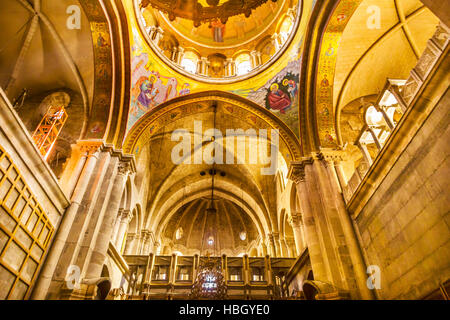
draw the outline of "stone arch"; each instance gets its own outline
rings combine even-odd
[[[178,110],[182,110],[183,106],[206,101],[213,101],[229,103],[235,108],[248,113],[265,123],[272,128],[279,130],[281,140],[285,143],[287,151],[290,157],[289,161],[299,161],[301,156],[301,149],[300,142],[293,132],[284,122],[271,112],[260,106],[254,102],[231,93],[220,91],[206,91],[175,98],[158,106],[153,110],[142,117],[131,129],[127,135],[123,147],[125,153],[134,154],[138,154],[143,146],[152,136],[152,129],[156,128],[164,121],[168,121],[163,117],[167,117],[169,113]]]

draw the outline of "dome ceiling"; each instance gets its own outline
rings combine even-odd
[[[265,34],[272,25],[276,25],[279,18],[287,1],[285,0],[280,0],[276,2],[268,1],[260,7],[253,11],[251,16],[247,19],[243,14],[236,16],[230,17],[227,23],[223,26],[224,30],[222,39],[215,39],[214,34],[214,26],[222,27],[220,23],[215,24],[203,23],[197,29],[192,20],[178,18],[171,22],[165,14],[158,13],[158,17],[162,18],[162,22],[164,26],[169,26],[171,31],[182,37],[185,42],[190,42],[196,46],[219,49],[230,47],[238,47],[251,40]]]
[[[200,198],[190,202],[179,209],[172,217],[166,226],[163,235],[167,242],[171,242],[176,251],[186,254],[190,254],[209,251],[211,253],[220,251],[220,254],[238,255],[246,250],[258,237],[258,233],[255,225],[245,211],[234,203],[223,198],[215,197],[213,204],[217,211],[215,214],[208,214],[206,210],[210,207],[211,200],[206,198]]]
[[[176,11],[168,13],[166,9],[159,11],[158,5],[149,0],[135,0],[135,8],[141,30],[147,42],[154,52],[167,64],[178,72],[196,80],[207,82],[212,80],[225,82],[234,82],[245,79],[258,74],[281,56],[289,46],[293,39],[302,14],[302,2],[297,0],[257,1],[259,5],[250,13],[233,15],[223,18],[219,8],[223,8],[228,2],[221,1],[217,7],[217,17],[204,21],[200,23],[189,18],[177,16]],[[211,9],[206,0],[197,3],[207,9]]]

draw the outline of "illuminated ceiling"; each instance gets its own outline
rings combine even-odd
[[[289,48],[302,17],[302,1],[290,0],[267,1],[252,11],[251,15],[241,14],[229,17],[224,25],[218,13],[217,19],[198,25],[191,19],[171,16],[154,8],[150,5],[144,6],[146,0],[135,0],[135,10],[141,30],[148,44],[159,57],[178,72],[202,81],[202,76],[212,79],[222,79],[234,81],[241,80],[248,78],[256,74],[253,70],[262,71],[281,56]],[[239,71],[239,64],[243,58],[248,60],[247,70]],[[208,66],[208,70],[204,70],[196,65],[203,58]],[[183,63],[183,57],[193,60],[191,68],[187,68]],[[242,58],[238,55],[248,55]],[[233,66],[229,68],[230,60]],[[203,5],[207,3],[199,2]]]

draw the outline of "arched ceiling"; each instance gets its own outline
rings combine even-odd
[[[117,0],[105,1],[78,0],[74,1],[66,0],[56,1],[34,0],[9,0],[1,4],[0,21],[0,37],[2,41],[0,48],[0,84],[12,102],[18,98],[23,90],[27,89],[28,93],[19,115],[29,119],[36,115],[23,115],[32,111],[51,93],[62,91],[70,95],[72,103],[68,107],[69,120],[61,135],[66,144],[64,148],[79,139],[103,139],[118,146],[122,141],[125,134],[126,117],[129,107],[129,72],[127,64],[129,60],[129,46],[127,28],[127,23],[121,1]],[[36,128],[29,128],[32,132]]]
[[[259,236],[258,231],[254,223],[244,210],[231,201],[221,198],[216,197],[212,204],[217,211],[216,213],[207,213],[207,209],[211,207],[211,202],[209,198],[199,198],[188,203],[182,207],[174,214],[166,225],[163,234],[164,242],[170,242],[174,250],[179,251],[183,254],[203,253],[216,251],[218,255],[228,252],[228,254],[236,256],[241,253],[247,251],[247,247],[257,240]],[[210,245],[207,240],[212,236],[214,243]]]
[[[430,10],[423,5],[420,0],[364,0],[355,12],[344,31],[341,40],[338,51],[333,90],[333,97],[339,138],[343,139],[339,119],[341,110],[348,104],[356,99],[370,95],[377,95],[385,85],[387,78],[398,79],[407,79],[411,70],[415,66],[427,43],[435,31],[439,21]],[[380,28],[368,28],[367,24],[370,8],[380,8]]]
[[[201,134],[205,135],[206,129],[215,128],[222,132],[223,138],[218,135],[216,141],[218,149],[222,151],[224,164],[214,164],[218,173],[215,180],[215,194],[245,211],[262,237],[278,229],[276,217],[276,174],[279,170],[287,172],[287,165],[299,156],[300,149],[295,136],[285,125],[268,111],[259,112],[259,107],[251,102],[230,94],[215,92],[207,92],[173,100],[160,106],[153,112],[140,120],[130,133],[125,144],[125,151],[136,154],[138,174],[136,178],[137,187],[145,194],[146,204],[146,216],[144,220],[145,227],[160,236],[173,216],[186,204],[209,195],[212,187],[211,177],[207,173],[213,166],[203,161],[197,164],[174,163],[172,156],[174,148],[180,144],[180,140],[172,138],[173,131],[183,129],[192,137],[190,143],[192,155],[191,161],[203,150],[194,144],[195,127],[194,121],[201,122]],[[270,164],[264,164],[259,157],[256,163],[252,164],[249,157],[261,151],[260,147],[253,152],[251,146],[264,145],[267,149],[270,143],[277,143],[270,138],[273,129],[279,130],[279,150],[269,162],[279,166],[272,174],[264,174],[262,170],[269,168]],[[255,128],[258,135],[260,129],[267,129],[269,141],[247,138],[242,149],[237,142],[230,144],[226,132],[231,129],[244,131]],[[202,143],[204,150],[212,143],[205,137]],[[216,121],[214,126],[214,109],[213,105],[217,105]],[[232,155],[233,163],[227,161],[228,155]],[[238,159],[242,159],[242,164],[238,164]],[[272,151],[268,151],[268,155],[272,155]]]
[[[0,84],[5,90],[12,101],[16,99],[24,88],[28,89],[30,95],[37,95],[60,88],[67,88],[82,94],[85,111],[89,110],[94,88],[94,53],[90,29],[86,27],[90,24],[87,16],[81,11],[80,21],[83,28],[71,30],[66,27],[66,9],[75,2],[69,0],[55,1],[43,1],[37,0],[30,3],[23,0],[11,0],[2,3],[2,9],[0,15],[0,37],[3,41],[0,47]]]
[[[300,106],[299,115],[302,143],[305,154],[323,148],[342,148],[347,141],[343,141],[340,123],[340,114],[342,109],[351,102],[362,97],[377,95],[382,89],[388,78],[401,78],[406,79],[422,53],[427,41],[432,35],[439,21],[419,0],[332,0],[319,2],[313,10],[305,37],[305,48],[300,75]]]

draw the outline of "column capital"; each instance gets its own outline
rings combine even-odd
[[[154,240],[154,236],[153,232],[150,231],[145,229],[143,230],[141,230],[141,235],[144,242],[149,240],[153,240],[153,242],[155,242]]]
[[[133,215],[131,211],[129,210],[125,210],[125,209],[120,212],[119,210],[119,214],[121,214],[121,216],[122,222],[129,223],[133,219]]]
[[[81,152],[85,152],[89,154],[87,155],[91,155],[101,150],[104,146],[104,141],[102,140],[80,140],[78,141],[77,142],[77,146],[78,145]]]
[[[131,164],[128,162],[120,161],[118,165],[118,174],[124,176],[125,176],[131,172]]]
[[[288,173],[287,178],[292,181],[296,184],[298,184],[301,182],[305,181],[305,176],[304,163],[302,162],[291,162],[290,165]]]
[[[294,228],[295,227],[300,227],[302,223],[302,214],[299,212],[292,212],[290,216],[289,217],[288,221],[290,225]]]

